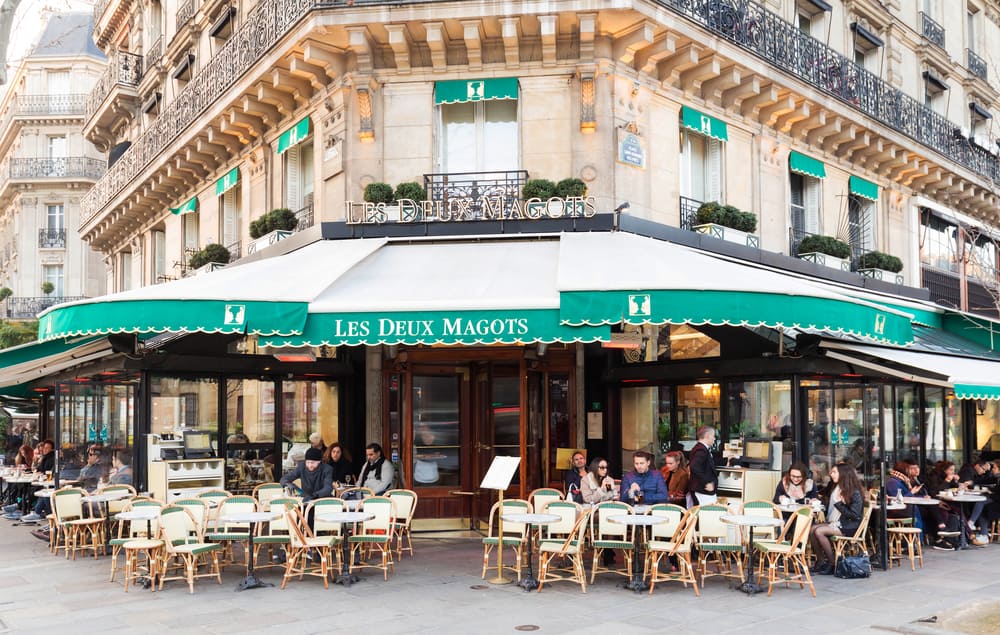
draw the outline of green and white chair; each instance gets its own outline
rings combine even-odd
[[[373,514],[374,518],[362,522],[358,530],[348,538],[351,546],[350,563],[350,570],[365,568],[376,568],[383,571],[384,579],[388,579],[389,571],[394,568],[391,545],[393,529],[393,503],[391,499],[385,496],[375,496],[364,499],[363,511],[367,514]],[[359,560],[362,564],[354,564],[356,556],[360,557],[362,549],[369,552],[377,549],[381,556],[381,565],[363,564],[363,560]]]
[[[203,577],[216,577],[218,584],[222,583],[219,556],[223,549],[222,544],[205,542],[202,535],[198,533],[197,523],[188,508],[175,505],[167,505],[161,509],[160,520],[160,536],[164,543],[163,559],[158,569],[161,591],[165,582],[171,580],[184,580],[188,582],[190,594],[194,592],[194,580]],[[181,575],[171,575],[171,571],[182,570]],[[174,562],[178,562],[181,566],[172,566]],[[199,571],[202,566],[206,567],[206,571]]]
[[[291,530],[288,523],[288,512],[292,510],[300,510],[301,502],[298,498],[281,497],[269,500],[270,511],[283,511],[282,515],[273,519],[267,523],[259,523],[257,535],[253,537],[253,555],[256,568],[263,568],[285,565],[273,562],[273,558],[276,549],[286,549],[291,542]],[[268,551],[268,558],[266,564],[259,564],[259,553],[262,547],[266,547]]]
[[[333,566],[335,547],[337,542],[332,535],[315,536],[310,530],[304,514],[296,507],[287,507],[284,519],[284,525],[289,532],[288,553],[281,588],[284,589],[289,579],[297,577],[301,580],[304,575],[321,576],[325,588],[329,587],[329,575],[337,570]],[[309,551],[313,552],[317,557],[311,560],[306,556]],[[279,503],[272,501],[272,506]]]
[[[634,555],[633,528],[630,526],[611,522],[608,518],[618,515],[630,515],[634,513],[632,507],[625,503],[614,501],[608,501],[599,504],[592,509],[590,520],[590,528],[591,542],[593,549],[593,559],[590,583],[593,584],[596,576],[601,573],[612,573],[626,577],[631,577],[631,567]],[[620,550],[624,555],[624,568],[618,568],[603,565],[601,555],[608,550]]]
[[[650,513],[656,516],[663,516],[668,518],[667,522],[651,526],[651,538],[647,544],[646,561],[643,571],[650,576],[650,595],[654,590],[657,582],[674,581],[683,583],[686,587],[690,582],[696,596],[700,596],[692,558],[692,547],[698,509],[687,510],[677,505],[658,504],[653,506]],[[670,565],[666,566],[664,571],[660,571],[660,562],[664,556],[676,558],[677,562],[677,571],[672,571]]]
[[[413,557],[413,549],[410,528],[418,500],[418,495],[414,491],[406,489],[393,489],[384,494],[394,502],[393,538],[396,547],[397,559],[402,559],[402,551],[409,551]]]
[[[224,548],[222,562],[222,568],[235,563],[233,543],[245,544],[249,541],[250,523],[240,523],[224,522],[222,519],[229,515],[258,511],[256,499],[249,495],[234,495],[222,501],[217,508],[217,514],[216,527],[208,532],[205,537],[207,541],[222,544]],[[249,565],[249,554],[245,554],[245,567]]]
[[[743,559],[744,547],[741,541],[734,541],[730,539],[731,526],[722,522],[721,517],[730,513],[725,505],[718,504],[699,506],[695,543],[698,553],[698,565],[701,575],[701,584],[703,588],[707,577],[718,576],[743,580]],[[709,563],[715,563],[715,571],[709,571]]]
[[[504,569],[514,570],[519,579],[524,555],[524,548],[527,536],[527,524],[508,521],[503,521],[503,536],[499,535],[500,502],[496,502],[491,508],[489,516],[488,534],[482,538],[483,548],[483,563],[482,578],[485,579],[489,564],[490,555],[496,548],[510,547],[514,556],[514,565],[504,565]],[[533,509],[530,502],[520,499],[503,500],[503,513],[531,513]],[[502,571],[497,573],[502,576]]]

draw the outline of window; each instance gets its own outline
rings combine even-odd
[[[65,136],[48,136],[47,141],[48,162],[46,168],[45,175],[51,177],[62,177],[66,176],[67,140]]]
[[[185,251],[194,251],[199,249],[199,218],[200,214],[196,211],[182,215],[183,229],[183,242]]]
[[[876,249],[876,229],[875,225],[876,213],[875,202],[852,193],[848,198],[848,228],[849,240],[852,250],[856,254],[862,254]]]
[[[929,71],[924,71],[922,75],[924,80],[924,105],[936,112],[940,112],[944,105],[945,101],[943,97],[944,93],[950,87],[935,72]]]
[[[339,396],[337,383],[322,381],[282,381],[282,439],[285,443],[290,442],[294,444],[308,444],[310,435],[315,432],[320,432],[324,442],[328,445],[338,440],[339,432]],[[294,462],[286,462],[286,465],[294,465]],[[287,452],[282,459],[287,459]]]
[[[47,208],[46,228],[51,231],[61,230],[65,229],[65,225],[64,206],[61,204],[49,204]]]
[[[119,260],[118,291],[128,290],[132,288],[132,274],[133,260],[131,252],[121,252]]]
[[[928,209],[923,209],[920,242],[920,255],[921,263],[935,268],[956,273],[958,272],[957,244],[958,228],[933,214]]]
[[[793,172],[790,174],[791,196],[791,224],[795,240],[799,240],[806,235],[820,233],[820,179]]]
[[[965,240],[966,258],[966,267],[967,275],[988,283],[996,283],[998,278],[997,265],[997,252],[995,244],[987,236],[978,236],[974,240],[970,237]]]
[[[311,204],[314,185],[313,147],[311,135],[297,145],[290,148],[284,153],[285,171],[285,206],[293,211],[297,211]]]
[[[733,440],[741,437],[780,440],[791,440],[793,433],[791,394],[791,383],[788,379],[776,381],[744,382],[731,383],[728,390],[729,412],[729,422],[728,439]],[[782,461],[782,469],[787,470],[792,457],[790,452]]]
[[[884,41],[879,37],[875,31],[858,22],[854,22],[851,26],[853,40],[854,54],[854,60],[857,65],[870,71],[878,72],[877,64],[880,50],[884,45]]]
[[[681,134],[681,191],[683,196],[702,202],[716,201],[723,202],[722,179],[722,141],[685,130]]]
[[[165,232],[161,230],[153,230],[151,233],[151,238],[152,256],[151,260],[152,272],[152,283],[158,283],[163,282],[166,276],[166,245]]]
[[[217,450],[219,387],[219,380],[208,378],[187,378],[152,376],[150,380],[151,408],[151,420],[150,431],[158,434],[171,433],[180,428],[203,430],[211,433],[213,445]]]
[[[440,171],[445,172],[480,172],[513,170],[519,167],[519,140],[517,99],[496,99],[490,100],[440,104],[441,132]]]
[[[969,6],[967,10],[966,19],[966,24],[967,48],[971,51],[975,52],[977,48],[976,44],[977,40],[976,32],[977,30],[977,21],[978,11],[974,6]]]
[[[70,93],[70,75],[68,71],[64,70],[53,70],[47,72],[47,90],[49,95],[65,95]]]
[[[221,225],[220,229],[221,243],[228,248],[239,241],[240,221],[240,216],[239,212],[240,204],[239,187],[233,187],[226,191],[220,198],[220,204],[221,208],[220,221]]]
[[[826,13],[831,11],[831,5],[825,0],[795,0],[794,4],[795,16],[795,22],[799,30],[806,34],[819,39],[824,39],[824,34],[823,29]]]
[[[627,471],[632,463],[632,454],[639,449],[652,452],[656,457],[654,465],[660,466],[662,454],[669,449],[673,442],[674,433],[671,421],[672,397],[672,388],[668,386],[655,386],[651,387],[622,387],[621,394],[622,448],[621,455],[622,464]]]
[[[58,265],[43,265],[43,275],[44,281],[52,285],[53,291],[47,295],[51,297],[64,297],[64,266],[60,264]]]

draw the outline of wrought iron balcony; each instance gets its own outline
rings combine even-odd
[[[987,63],[973,51],[970,49],[966,49],[967,55],[967,68],[971,74],[987,82]]]
[[[119,50],[111,55],[108,60],[108,66],[87,97],[85,109],[85,120],[90,121],[111,92],[120,86],[137,87],[142,76],[142,57],[133,53]]]
[[[294,231],[298,232],[313,226],[314,222],[314,211],[313,204],[310,200],[303,208],[296,211],[295,215],[298,220],[298,223]]]
[[[149,69],[155,65],[159,61],[162,56],[163,43],[163,39],[161,35],[150,45],[144,59],[144,69]]]
[[[66,244],[66,228],[60,228],[52,229],[48,228],[43,228],[39,230],[39,248],[65,248]]]
[[[924,12],[921,12],[921,34],[928,40],[939,47],[945,49],[945,29],[939,24]]]
[[[950,160],[994,181],[1000,180],[1000,165],[997,158],[988,151],[955,137],[953,132],[958,126],[915,99],[890,85],[826,45],[806,34],[779,16],[748,0],[654,0],[659,4],[667,7],[750,52],[774,66],[802,80],[879,121],[885,125],[936,151]]]
[[[680,228],[692,231],[697,222],[697,211],[704,202],[688,197],[680,196]]]
[[[48,296],[34,297],[12,296],[0,303],[5,319],[31,319],[36,317],[38,313],[52,306],[63,303],[86,299],[86,296]]]
[[[105,173],[105,164],[102,160],[85,157],[66,157],[62,158],[12,158],[9,162],[9,179],[77,178],[97,180]]]
[[[230,254],[230,263],[235,262],[242,257],[242,241],[236,241],[226,246],[226,248]]]
[[[86,94],[41,94],[37,95],[18,95],[16,102],[16,114],[25,116],[29,115],[44,116],[83,115],[86,98]]]
[[[194,0],[184,0],[180,4],[176,13],[176,28],[178,32],[193,18],[195,11],[195,4]]]
[[[440,201],[447,208],[450,199],[472,199],[473,203],[468,209],[476,218],[483,212],[478,201],[484,198],[501,197],[505,203],[521,199],[521,191],[528,178],[528,172],[523,170],[506,171],[449,173],[424,174],[424,187],[429,201]]]

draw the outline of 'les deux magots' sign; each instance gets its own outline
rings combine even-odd
[[[484,196],[480,197],[455,197],[444,200],[418,201],[403,199],[393,204],[346,201],[345,206],[345,216],[347,224],[379,224],[389,222],[409,223],[426,222],[455,222],[479,220],[529,220],[571,218],[589,218],[596,215],[595,197],[554,197],[547,199],[531,198],[524,201],[502,196]]]

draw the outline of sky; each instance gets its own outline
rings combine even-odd
[[[11,40],[5,55],[8,77],[12,76],[19,62],[33,47],[44,28],[48,16],[53,13],[92,10],[94,0],[22,0],[15,17],[11,31]],[[1,87],[0,94],[5,92],[6,87]]]

